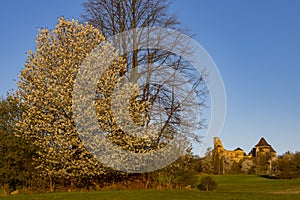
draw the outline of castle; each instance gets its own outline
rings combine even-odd
[[[277,157],[276,156],[276,152],[270,144],[268,144],[266,140],[262,137],[258,143],[253,147],[251,151],[247,154],[240,148],[239,147],[234,150],[226,150],[223,146],[221,141],[219,137],[215,137],[214,140],[214,147],[213,151],[217,153],[221,156],[227,157],[234,161],[238,162],[242,159],[247,158],[251,158],[264,156],[268,156],[271,158]]]

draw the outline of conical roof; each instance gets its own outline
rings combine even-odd
[[[266,140],[262,137],[256,146],[272,146],[268,144]]]
[[[270,151],[272,152],[276,152],[270,144],[268,144],[266,140],[262,137],[258,143],[255,147],[263,146],[267,146],[270,147]]]
[[[239,147],[238,147],[233,151],[238,151],[238,150],[242,151],[244,150]]]

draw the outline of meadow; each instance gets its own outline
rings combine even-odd
[[[219,200],[224,199],[237,200],[260,199],[265,199],[300,200],[300,180],[279,180],[269,179],[253,175],[217,175],[212,177],[214,177],[218,184],[218,189],[215,191],[209,191],[207,192],[194,189],[190,190],[126,190],[104,191],[82,192],[65,192],[55,193],[33,194],[26,194],[12,195],[5,197],[0,197],[0,199],[38,200],[63,199],[86,200],[100,199],[107,200],[120,200],[131,199],[135,200],[170,199],[210,199]]]

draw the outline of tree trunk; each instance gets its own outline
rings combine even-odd
[[[97,191],[98,189],[98,191],[101,190],[101,187],[96,181],[92,180],[89,182],[94,185]]]
[[[49,184],[50,188],[50,192],[54,192],[55,188],[55,184],[53,178],[50,178],[50,186]]]
[[[3,196],[5,196],[9,195],[9,184],[5,183],[5,184],[1,186]]]

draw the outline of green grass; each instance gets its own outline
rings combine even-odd
[[[98,199],[105,200],[116,200],[131,199],[136,200],[143,199],[141,200],[166,199],[204,199],[211,200],[209,199],[217,200],[221,199],[236,200],[261,199],[269,199],[295,200],[300,199],[300,180],[273,180],[260,177],[253,175],[226,175],[222,176],[214,176],[214,177],[218,184],[218,190],[207,192],[195,190],[134,190],[112,191],[90,192],[81,192],[59,193],[33,194],[22,194],[14,196],[0,197],[0,199],[41,200],[63,199],[86,200]]]

